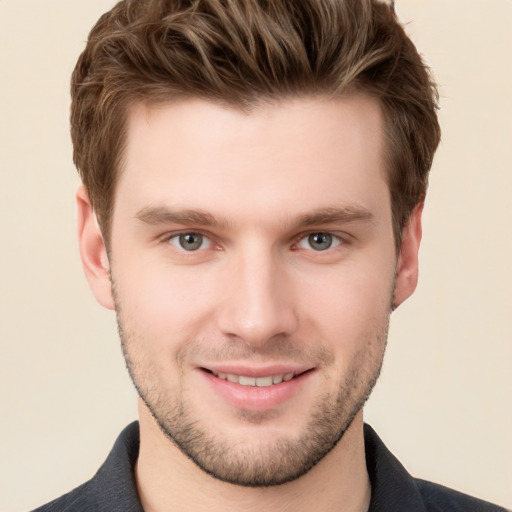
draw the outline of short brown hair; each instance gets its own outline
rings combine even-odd
[[[101,17],[90,33],[86,47],[78,61],[72,77],[71,129],[75,162],[93,205],[108,243],[115,188],[122,161],[127,110],[134,102],[157,103],[195,96],[245,109],[259,101],[304,95],[336,96],[359,91],[377,98],[384,112],[387,144],[386,152],[395,239],[398,247],[403,227],[414,207],[424,199],[433,156],[441,137],[437,117],[437,91],[428,69],[397,19],[392,6],[375,0],[123,0]]]

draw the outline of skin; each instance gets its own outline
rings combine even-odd
[[[414,291],[417,279],[417,258],[421,234],[421,204],[411,213],[398,255],[393,240],[390,198],[383,156],[383,120],[377,101],[363,96],[349,96],[338,99],[302,98],[257,106],[250,114],[196,99],[150,108],[137,104],[130,112],[124,165],[115,196],[109,257],[86,192],[81,188],[77,194],[80,248],[86,274],[97,300],[107,308],[116,309],[128,368],[142,398],[138,401],[142,445],[135,475],[144,510],[157,512],[171,506],[194,511],[231,509],[234,503],[248,511],[271,505],[275,510],[368,510],[370,487],[365,464],[362,407],[378,376],[384,353],[390,312]],[[225,369],[227,373],[259,376],[286,372],[305,373],[290,382],[279,384],[281,393],[229,383],[211,374]],[[187,252],[180,244],[183,233],[200,244]],[[327,249],[316,241],[332,241]]]

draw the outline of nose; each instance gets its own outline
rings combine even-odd
[[[284,263],[279,261],[270,251],[261,251],[253,250],[231,262],[227,283],[224,283],[224,300],[218,315],[218,324],[220,329],[225,336],[238,339],[255,348],[263,348],[266,344],[283,337],[290,337],[297,329],[298,321],[292,283],[287,274]]]

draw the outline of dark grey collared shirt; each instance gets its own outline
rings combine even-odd
[[[365,442],[367,466],[372,486],[372,494],[369,512],[506,512],[505,509],[438,485],[411,477],[397,459],[393,456],[370,426],[365,425]],[[121,433],[106,461],[92,479],[69,493],[39,508],[35,512],[143,512],[137,493],[134,477],[134,466],[139,452],[139,431],[138,422],[133,422]]]

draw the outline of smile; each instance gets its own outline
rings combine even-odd
[[[291,373],[276,375],[259,377],[255,377],[231,374],[232,373],[217,373],[211,370],[211,373],[220,379],[230,381],[228,382],[239,384],[243,386],[264,387],[268,387],[273,385],[292,380],[295,376],[295,374]]]
[[[214,392],[229,404],[237,409],[260,411],[267,411],[277,408],[297,396],[308,382],[315,382],[313,376],[316,372],[316,367],[309,367],[287,364],[280,364],[259,368],[237,364],[223,364],[214,369],[203,366],[198,368],[203,377]]]

